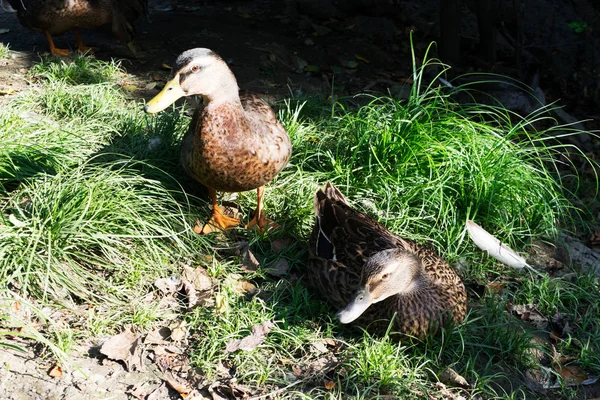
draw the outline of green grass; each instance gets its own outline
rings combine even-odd
[[[8,44],[0,43],[0,60],[8,58],[10,54],[10,47]]]
[[[79,306],[91,304],[94,310],[68,328],[57,328],[50,322],[40,340],[60,355],[68,351],[81,336],[118,331],[123,324],[133,324],[141,331],[164,323],[158,292],[151,286],[156,279],[180,273],[182,264],[205,267],[213,280],[215,305],[180,312],[190,330],[188,356],[208,382],[235,378],[240,383],[285,398],[370,398],[392,394],[406,398],[447,398],[436,382],[436,375],[450,366],[472,385],[470,389],[448,388],[454,395],[511,398],[536,397],[524,384],[526,370],[540,368],[535,353],[551,353],[550,341],[535,341],[541,333],[509,312],[512,304],[535,303],[547,318],[559,313],[568,320],[572,331],[554,345],[562,354],[572,356],[589,375],[600,375],[598,279],[580,270],[576,280],[519,274],[485,257],[467,238],[464,221],[471,218],[519,251],[527,249],[533,239],[554,240],[559,229],[582,225],[585,211],[574,206],[579,178],[560,154],[575,149],[547,138],[557,128],[537,113],[522,121],[504,110],[491,107],[460,107],[440,89],[423,85],[421,69],[415,70],[415,83],[408,101],[366,94],[332,103],[319,99],[291,99],[279,104],[279,116],[293,140],[294,152],[289,165],[266,190],[265,206],[269,216],[283,226],[280,232],[264,235],[239,229],[226,238],[196,236],[191,230],[195,220],[208,217],[208,202],[199,198],[199,185],[184,177],[178,164],[178,146],[190,120],[179,110],[148,117],[117,83],[124,72],[118,62],[108,63],[80,55],[71,62],[47,58],[35,65],[30,72],[39,88],[22,94],[0,110],[0,131],[7,132],[0,153],[0,290],[7,296],[16,293],[34,303],[76,313]],[[332,309],[304,286],[302,275],[306,258],[306,238],[313,224],[312,195],[329,179],[345,193],[351,203],[399,234],[434,246],[452,263],[460,262],[459,272],[468,286],[484,290],[470,292],[468,317],[465,322],[423,342],[400,343],[337,323]],[[251,351],[224,352],[229,340],[248,336],[253,325],[273,321],[274,326],[263,343]],[[232,248],[245,239],[262,264],[257,273],[245,274]],[[291,276],[274,280],[265,270],[282,257],[291,264]],[[255,192],[244,192],[235,198],[246,221],[255,204]],[[243,278],[260,288],[254,296],[239,294],[238,285]],[[270,248],[273,239],[292,237],[291,244],[276,253]],[[485,288],[490,280],[505,286],[498,294]],[[555,396],[569,398],[574,392],[566,387]],[[13,318],[7,306],[0,320]],[[542,122],[551,128],[536,129]]]
[[[39,62],[33,65],[29,72],[33,77],[46,80],[52,82],[63,82],[71,85],[90,84],[97,84],[109,82],[115,82],[119,77],[125,75],[120,62],[115,60],[107,62],[83,55],[79,54],[75,54],[73,59],[67,62],[59,57],[50,56],[41,58]]]

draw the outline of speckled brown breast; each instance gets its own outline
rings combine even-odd
[[[185,169],[199,182],[218,191],[237,192],[255,189],[268,183],[286,166],[291,154],[291,142],[289,136],[268,105],[252,94],[241,97],[241,103],[227,103],[216,106],[208,105],[195,117],[187,138],[183,138],[182,159]],[[193,135],[193,141],[189,136]]]

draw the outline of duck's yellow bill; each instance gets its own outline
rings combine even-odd
[[[180,98],[186,95],[184,91],[181,87],[179,83],[179,75],[176,75],[172,80],[168,81],[162,91],[152,99],[148,102],[144,108],[144,111],[148,113],[155,113],[159,112],[163,110]]]
[[[370,292],[368,285],[362,289],[358,291],[353,300],[342,310],[338,312],[337,316],[342,324],[346,324],[352,322],[365,312],[369,306],[373,303],[373,299]]]

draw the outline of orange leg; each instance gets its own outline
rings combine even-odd
[[[80,53],[84,53],[88,52],[90,54],[94,54],[94,48],[90,47],[84,45],[82,40],[78,29],[74,27],[74,32],[76,36],[77,42],[77,46],[78,50]]]
[[[253,218],[246,226],[247,230],[256,226],[257,226],[260,232],[265,232],[268,228],[268,230],[277,228],[280,226],[273,221],[267,218],[264,214],[263,204],[264,186],[262,186],[257,189],[257,207]]]
[[[45,32],[45,34],[49,43],[50,51],[52,55],[57,56],[68,56],[69,54],[69,50],[65,49],[60,49],[55,47],[52,37],[48,32]]]
[[[209,188],[209,194],[212,200],[213,212],[211,219],[203,226],[201,231],[197,225],[194,229],[197,233],[206,234],[225,230],[229,230],[234,227],[238,225],[240,221],[237,219],[228,217],[223,214],[220,208],[217,203],[216,196],[216,190]]]

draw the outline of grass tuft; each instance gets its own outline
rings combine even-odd
[[[172,272],[173,261],[180,254],[191,254],[190,243],[183,238],[188,235],[186,227],[187,212],[160,182],[140,176],[135,163],[116,162],[99,166],[85,164],[63,173],[39,176],[35,181],[26,184],[8,198],[1,218],[3,223],[0,227],[2,261],[0,265],[0,280],[20,289],[21,293],[54,300],[67,299],[103,300],[109,302],[137,295],[139,288],[150,284],[153,278]]]
[[[91,84],[96,84],[116,81],[119,76],[123,75],[123,70],[120,61],[114,60],[107,62],[88,55],[75,54],[72,60],[66,61],[59,57],[48,56],[41,58],[40,62],[33,65],[29,72],[34,77],[40,78],[52,82],[62,82],[70,85]]]
[[[1,43],[0,44],[0,60],[7,59],[10,55],[10,48],[9,44]]]

